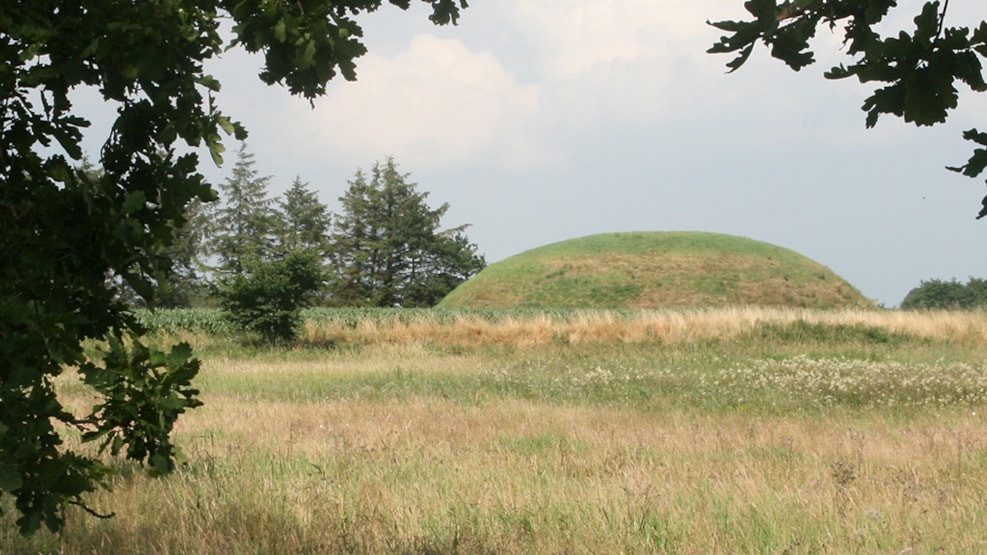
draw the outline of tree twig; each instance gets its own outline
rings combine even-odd
[[[936,39],[941,38],[944,26],[945,19],[949,4],[949,0],[944,0],[944,4],[940,13],[939,21],[939,25],[937,30]]]
[[[93,516],[100,519],[109,519],[115,517],[115,511],[108,514],[104,514],[100,513],[89,507],[80,501],[76,500],[69,500],[68,503],[76,506]]]

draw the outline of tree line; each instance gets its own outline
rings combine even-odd
[[[428,206],[428,193],[420,191],[392,156],[374,164],[368,173],[358,169],[341,198],[339,214],[331,212],[307,183],[297,176],[280,198],[269,197],[270,177],[258,174],[253,154],[242,144],[229,177],[219,185],[219,202],[194,202],[189,208],[186,224],[174,230],[175,239],[167,249],[173,263],[171,271],[163,278],[164,292],[158,303],[166,307],[221,305],[240,326],[271,339],[291,339],[299,310],[304,305],[378,307],[430,307],[485,266],[485,259],[466,235],[467,224],[442,230],[440,224],[450,205]]]
[[[919,286],[910,290],[901,303],[901,309],[908,310],[973,310],[987,308],[987,279],[970,278],[965,284],[954,279],[948,280],[933,279],[926,281],[921,281]]]

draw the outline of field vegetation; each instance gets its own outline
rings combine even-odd
[[[204,361],[197,383],[205,405],[181,417],[175,438],[188,460],[174,475],[154,479],[117,460],[111,491],[93,495],[93,507],[117,513],[106,521],[73,511],[62,535],[17,536],[9,505],[0,521],[0,553],[34,553],[971,553],[987,551],[987,314],[979,312],[824,311],[800,309],[726,308],[676,311],[308,310],[297,343],[275,347],[233,336],[214,311],[172,311],[142,315],[159,341],[189,340]],[[84,406],[84,392],[70,372],[58,379],[59,390]]]

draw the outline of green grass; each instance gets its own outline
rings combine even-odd
[[[690,254],[746,254],[792,262],[799,261],[802,257],[793,251],[767,243],[728,235],[704,232],[622,232],[600,234],[562,241],[528,251],[519,256],[526,257],[538,257],[544,255],[567,255],[606,254],[615,251],[631,254],[648,254],[657,250]]]
[[[701,232],[636,232],[601,234],[555,243],[527,251],[491,265],[453,291],[438,306],[442,308],[473,307],[596,308],[615,309],[747,305],[828,308],[871,305],[856,290],[825,267],[790,250],[766,243],[739,237]]]

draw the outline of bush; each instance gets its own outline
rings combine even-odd
[[[969,310],[987,307],[987,280],[972,278],[965,284],[958,282],[955,278],[949,281],[944,281],[936,279],[921,282],[919,287],[912,289],[906,296],[901,304],[901,309],[936,309]]]
[[[253,262],[244,272],[221,282],[219,286],[220,304],[230,320],[241,330],[258,334],[267,342],[292,341],[296,336],[296,330],[301,321],[301,309],[309,304],[309,298],[323,287],[325,279],[324,272],[316,255],[305,251],[293,251],[280,260]]]

